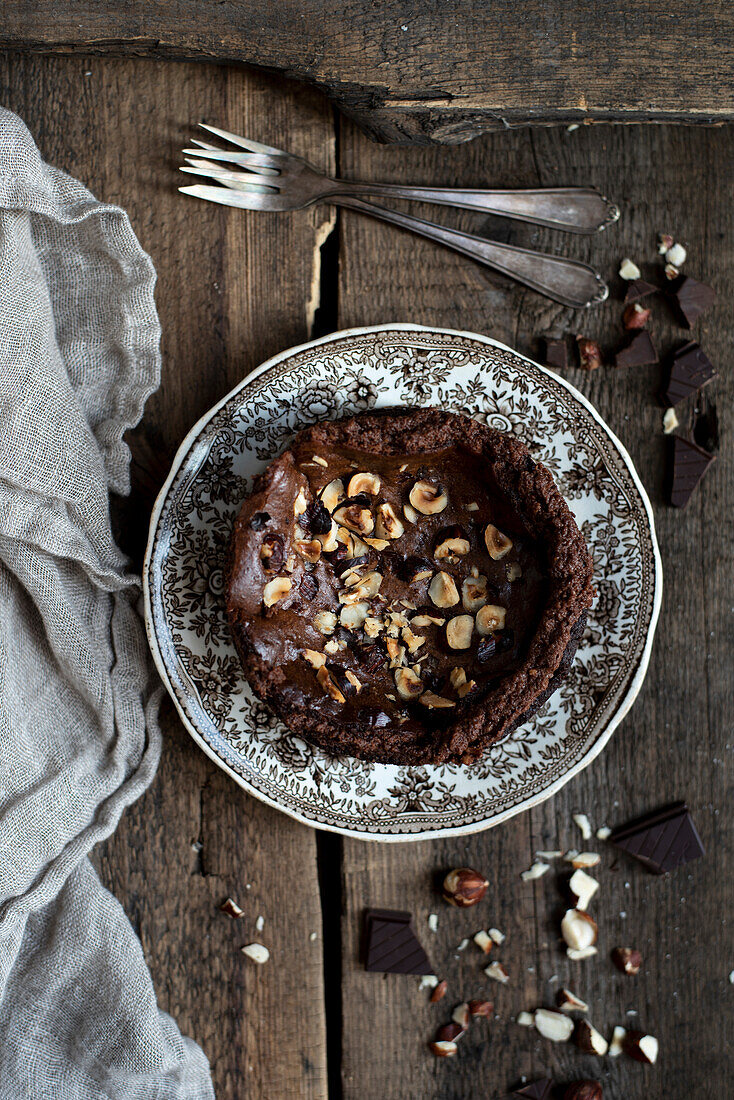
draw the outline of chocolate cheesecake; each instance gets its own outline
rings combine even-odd
[[[331,753],[396,764],[472,763],[491,744],[526,720],[558,686],[573,660],[593,596],[591,559],[576,523],[547,470],[517,438],[462,416],[431,409],[388,409],[303,430],[261,476],[235,522],[231,543],[227,609],[233,637],[249,682],[292,731]]]

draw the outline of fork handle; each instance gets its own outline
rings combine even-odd
[[[495,242],[368,202],[352,196],[334,195],[328,200],[340,206],[356,210],[414,232],[444,245],[504,274],[562,304],[574,308],[582,308],[605,301],[609,290],[598,273],[591,267],[581,262]]]
[[[328,197],[340,195],[372,195],[411,200],[417,200],[500,215],[565,231],[588,234],[603,230],[619,218],[620,210],[596,189],[577,187],[529,190],[477,190],[453,189],[333,180],[334,191],[328,193]]]

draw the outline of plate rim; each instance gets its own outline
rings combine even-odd
[[[405,322],[391,322],[378,325],[352,327],[292,346],[278,353],[257,366],[200,417],[186,434],[176,451],[169,472],[152,507],[142,573],[145,629],[154,664],[184,726],[199,748],[249,795],[308,827],[362,840],[383,843],[404,843],[475,834],[494,827],[545,802],[595,760],[632,707],[640,691],[648,669],[662,601],[663,587],[663,570],[651,503],[627,449],[587,398],[570,382],[527,356],[492,337],[470,331]],[[318,346],[351,338],[384,331],[419,332],[467,338],[509,353],[530,364],[566,389],[582,406],[608,435],[628,470],[643,505],[649,529],[654,565],[654,588],[650,620],[642,653],[624,700],[609,720],[606,727],[584,756],[546,788],[487,820],[412,833],[375,833],[312,820],[303,814],[285,806],[253,787],[220,757],[197,730],[180,704],[167,672],[154,630],[150,586],[150,568],[160,517],[172,484],[193,444],[221,408],[262,374],[286,359]]]

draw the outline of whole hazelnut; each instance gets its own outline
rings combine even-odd
[[[588,1079],[573,1082],[569,1084],[564,1093],[563,1100],[603,1100],[603,1090],[601,1084],[597,1081]]]
[[[462,867],[450,871],[445,877],[443,883],[443,899],[456,907],[464,908],[476,905],[484,896],[489,884],[480,872],[468,867]]]
[[[579,335],[576,337],[578,348],[580,363],[580,367],[585,370],[594,370],[601,366],[603,361],[601,351],[597,342]]]

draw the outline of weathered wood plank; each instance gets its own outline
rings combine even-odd
[[[308,337],[307,310],[326,210],[279,218],[237,216],[177,194],[179,151],[190,135],[190,125],[201,118],[294,146],[328,168],[334,153],[331,117],[315,95],[280,89],[268,78],[213,66],[160,65],[145,61],[54,59],[11,54],[0,57],[0,100],[24,117],[47,158],[85,181],[99,197],[123,204],[159,272],[157,299],[164,331],[164,380],[135,436],[136,488],[119,515],[124,542],[138,559],[145,540],[150,505],[181,439],[196,419],[256,364],[285,345]],[[315,834],[248,797],[201,753],[184,731],[168,700],[163,709],[164,753],[153,788],[125,816],[117,832],[98,855],[103,878],[121,900],[141,938],[162,1005],[208,1053],[219,1100],[327,1096],[321,924]],[[271,947],[272,961],[258,968],[239,953],[239,947],[255,938]],[[246,918],[235,923],[217,910],[229,893],[246,909]],[[262,933],[254,929],[258,914],[266,918]]]
[[[654,503],[666,578],[664,606],[650,670],[638,701],[601,756],[550,802],[489,832],[464,839],[394,846],[344,843],[343,996],[343,1079],[345,1100],[359,1096],[448,1098],[503,1097],[520,1076],[548,1073],[560,1082],[591,1075],[603,1080],[605,1100],[643,1100],[650,1095],[705,1098],[727,1088],[726,1003],[731,956],[732,838],[723,825],[727,808],[726,764],[731,760],[732,655],[731,547],[733,506],[731,324],[729,304],[734,294],[732,211],[726,196],[734,168],[734,132],[660,127],[589,128],[493,135],[461,149],[435,151],[379,149],[347,125],[343,128],[341,169],[354,177],[469,185],[595,184],[623,205],[621,226],[592,241],[425,207],[427,216],[468,227],[499,230],[512,242],[562,250],[600,265],[619,294],[615,272],[626,253],[655,267],[655,232],[671,231],[689,246],[688,272],[715,283],[719,303],[695,331],[721,372],[707,399],[718,410],[722,447],[716,467],[683,514],[666,506],[663,495],[664,441],[656,395],[663,370],[568,372],[628,447]],[[345,211],[341,216],[340,325],[345,326],[405,320],[484,332],[534,355],[541,332],[582,331],[612,349],[621,336],[619,299],[586,316],[556,306],[437,247]],[[653,878],[622,857],[615,873],[605,852],[600,900],[595,905],[602,945],[599,959],[569,965],[559,945],[558,920],[564,904],[551,876],[526,885],[517,877],[539,848],[576,844],[580,836],[570,817],[579,809],[612,824],[677,797],[687,797],[708,850],[706,859],[664,878]],[[558,984],[570,980],[591,1006],[590,1019],[608,1035],[613,1024],[638,1021],[661,1039],[659,1066],[648,1070],[625,1058],[602,1061],[546,1042],[511,1022],[517,1011],[551,1003]],[[368,904],[410,909],[437,971],[451,983],[446,1000],[432,1007],[414,979],[366,974],[358,963],[360,914]],[[453,1003],[485,992],[494,999],[500,1020],[475,1024],[455,1059],[434,1060],[424,1047],[436,1025],[449,1019]],[[476,911],[451,911],[432,888],[437,873],[464,862],[483,868],[491,883],[488,897]],[[456,960],[453,950],[463,937],[491,922],[509,935],[498,955],[513,975],[507,989],[483,979],[479,954],[473,944]],[[633,980],[614,972],[606,953],[617,944],[639,946],[646,959],[644,974]],[[654,332],[660,349],[687,338],[660,301],[655,305]],[[430,910],[439,914],[438,933],[432,936],[425,921]]]
[[[601,14],[596,0],[528,0],[520,6],[512,0],[428,0],[407,5],[401,0],[388,0],[376,6],[366,0],[283,0],[269,7],[232,0],[209,4],[194,0],[171,0],[153,5],[140,0],[115,5],[93,0],[4,0],[0,44],[43,49],[237,61],[277,71],[319,87],[374,136],[391,142],[461,142],[487,130],[585,120],[714,122],[734,118],[734,11],[727,0],[711,0],[695,5],[679,0],[662,5],[656,0],[609,0]]]

